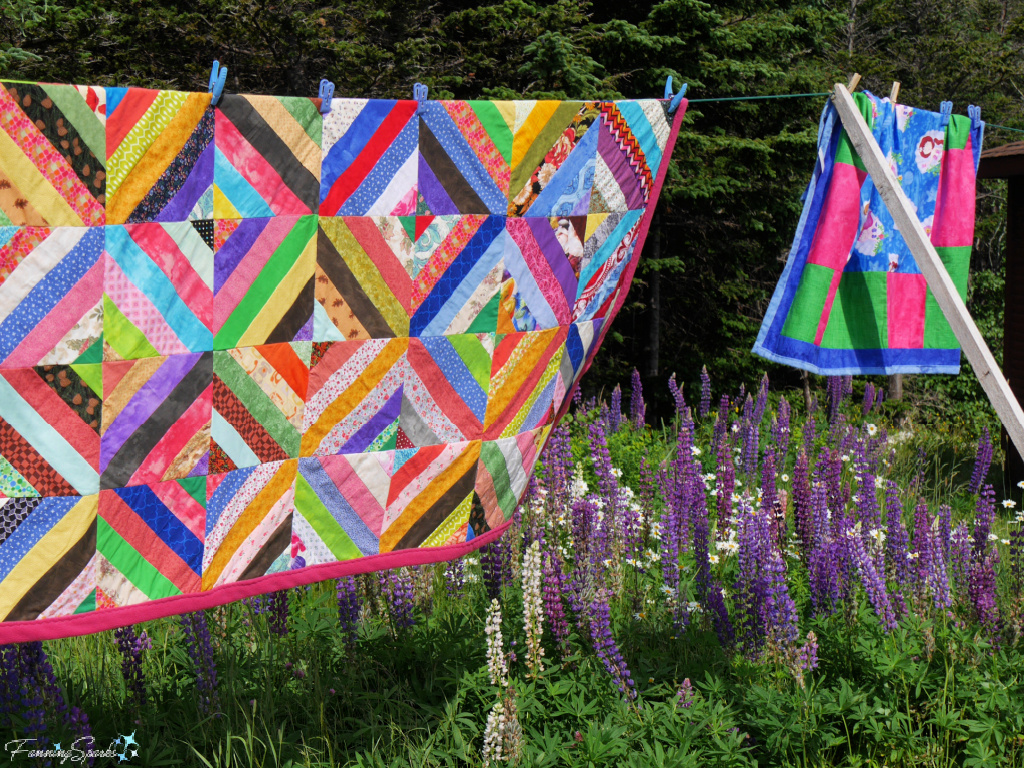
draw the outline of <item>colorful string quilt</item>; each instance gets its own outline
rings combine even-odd
[[[317,99],[227,94],[213,107],[210,94],[0,82],[0,643],[69,636],[221,604],[238,598],[348,574],[454,558],[493,539],[506,528],[552,426],[599,346],[628,289],[686,105],[670,114],[667,100],[604,102],[487,102],[336,99],[324,116]]]
[[[818,143],[819,155],[789,258],[762,325],[753,351],[761,356],[824,375],[916,373],[958,373],[960,364],[960,347],[907,246],[831,106],[823,114]],[[853,97],[961,295],[965,299],[974,228],[976,171],[980,155],[984,123],[967,117],[930,112],[880,99],[868,93],[856,93]]]

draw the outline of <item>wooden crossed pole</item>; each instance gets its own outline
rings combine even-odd
[[[903,191],[846,86],[837,82],[831,97],[846,131],[901,233],[936,300],[1009,436],[1020,455],[1024,456],[1024,412],[997,364],[920,222],[911,203]]]

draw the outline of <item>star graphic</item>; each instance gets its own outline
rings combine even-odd
[[[127,752],[127,747],[134,745],[138,745],[138,742],[135,740],[134,735],[136,731],[134,731],[129,735],[125,735],[123,736],[125,748]]]
[[[114,739],[112,743],[114,747],[115,746],[120,746],[122,742],[122,740],[120,736],[118,736],[118,737]]]
[[[55,749],[56,751],[60,751],[61,749],[61,745],[60,743],[56,743],[55,745]]]

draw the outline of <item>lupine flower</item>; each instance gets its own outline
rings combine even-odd
[[[360,604],[356,580],[352,575],[337,579],[336,588],[340,632],[350,648],[356,644],[360,612]],[[457,561],[461,564],[461,560]]]
[[[267,616],[268,620],[268,627],[271,633],[281,637],[287,637],[288,633],[288,617],[289,609],[288,590],[280,590],[270,594],[266,597],[268,612]]]
[[[986,478],[990,468],[992,460],[994,448],[987,428],[983,428],[979,440],[976,452],[976,458],[970,482],[968,486],[968,492],[972,494],[977,493],[981,488],[982,484]]]
[[[508,686],[508,658],[504,649],[504,644],[501,627],[502,621],[501,606],[497,599],[492,599],[487,614],[485,626],[485,632],[487,643],[487,661],[490,683],[503,688]]]
[[[414,613],[415,597],[412,582],[406,568],[397,568],[382,572],[378,576],[378,581],[384,597],[393,631],[397,632],[412,627],[415,623]]]
[[[565,578],[563,573],[561,560],[557,552],[553,548],[549,547],[544,550],[543,569],[543,585],[544,615],[552,632],[562,651],[563,657],[569,653],[569,626],[566,619],[562,596],[565,590]]]
[[[499,597],[507,576],[507,550],[506,545],[502,539],[498,539],[486,545],[480,549],[480,562],[485,589],[488,597],[493,599]]]
[[[692,684],[689,678],[685,678],[677,693],[676,700],[677,706],[683,709],[688,709],[692,707],[695,694]]]
[[[134,707],[140,708],[146,703],[146,688],[143,667],[143,651],[152,648],[152,643],[144,630],[138,637],[131,626],[126,626],[115,629],[114,633],[122,658],[122,672],[130,704]]]
[[[773,427],[772,438],[775,444],[775,450],[779,468],[785,467],[791,433],[791,409],[786,398],[782,397],[779,404],[778,414]]]
[[[641,378],[638,370],[634,368],[632,376],[630,402],[630,414],[631,420],[637,429],[641,429],[645,426],[646,407],[643,396]]]
[[[886,588],[883,576],[879,574],[872,559],[867,555],[858,525],[847,529],[847,535],[852,558],[857,568],[867,595],[883,628],[888,633],[894,631],[897,625],[896,618]]]
[[[545,653],[542,643],[544,609],[541,592],[541,579],[542,575],[540,542],[535,540],[525,551],[521,573],[524,617],[524,629],[526,637],[527,666],[532,677],[536,677],[543,669],[543,657]]]
[[[895,587],[893,598],[897,610],[900,615],[906,612],[904,593],[910,588],[911,574],[909,556],[909,536],[902,519],[903,507],[899,497],[899,487],[892,481],[888,481],[886,488],[886,552],[888,559],[888,569],[894,577]]]
[[[219,711],[220,707],[217,683],[217,672],[206,614],[202,611],[181,615],[181,623],[185,638],[185,646],[192,660],[197,682],[198,707],[201,714],[209,715]]]
[[[867,416],[871,411],[874,405],[875,389],[874,385],[869,381],[865,386],[864,394],[862,404],[862,416]]]
[[[608,424],[609,432],[614,434],[619,430],[622,418],[622,394],[620,386],[616,385],[612,391],[609,416]]]
[[[449,561],[444,565],[444,577],[448,595],[457,601],[463,596],[466,582],[466,577],[464,561],[460,558],[455,560]]]
[[[768,394],[769,390],[769,380],[767,374],[764,374],[761,380],[754,406],[752,417],[752,421],[756,424],[760,424],[767,405]]]
[[[614,639],[611,629],[610,613],[608,591],[601,588],[591,603],[589,616],[590,632],[596,654],[619,689],[629,700],[636,699],[635,684],[623,657]]]
[[[675,374],[670,375],[668,386],[675,406],[676,413],[681,419],[686,406],[686,402],[682,390],[678,385],[676,381]]]

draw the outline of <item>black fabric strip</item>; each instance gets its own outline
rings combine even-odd
[[[292,516],[290,513],[285,520],[271,535],[266,544],[256,555],[239,577],[239,581],[259,577],[265,575],[272,564],[290,545],[291,539]]]
[[[32,587],[14,607],[4,620],[9,621],[27,621],[34,620],[59,597],[74,581],[86,567],[96,551],[97,543],[97,524],[95,518],[84,534]]]
[[[414,548],[420,546],[454,510],[474,489],[475,484],[476,466],[475,465],[454,483],[410,528],[394,547],[395,550]]]
[[[422,155],[460,213],[488,213],[487,207],[479,197],[432,133],[426,123],[421,119],[419,129],[419,148]]]
[[[314,291],[314,277],[311,276],[301,290],[292,305],[285,313],[273,331],[269,334],[266,343],[284,343],[293,341],[298,333],[309,321],[313,313]]]
[[[371,338],[394,338],[395,333],[371,301],[332,242],[321,229],[318,240],[318,264],[326,276],[344,298],[347,304]]]

